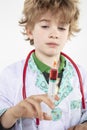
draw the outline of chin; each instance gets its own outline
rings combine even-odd
[[[48,51],[48,55],[50,56],[54,56],[58,55],[58,50],[50,50],[52,51]]]
[[[57,53],[51,53],[53,52],[45,54],[50,57],[53,57],[59,54]]]

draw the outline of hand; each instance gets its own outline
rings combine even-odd
[[[68,129],[69,130],[87,130],[87,122],[85,122],[85,123],[74,126]]]
[[[41,108],[41,104],[40,106],[41,102],[47,103],[46,104],[52,109],[55,107],[53,103],[47,95],[48,94],[44,94],[42,95],[33,95],[29,97],[17,104],[14,108],[14,109],[13,113],[16,118],[21,118],[19,117],[26,118],[38,118],[42,120],[42,119],[47,120],[51,120],[51,117],[46,114],[48,113],[44,113]],[[58,98],[59,97],[55,96],[55,100],[58,100]]]

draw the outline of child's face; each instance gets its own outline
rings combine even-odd
[[[29,37],[34,40],[34,44],[36,52],[40,52],[39,53],[51,56],[56,56],[54,55],[60,54],[60,53],[64,46],[68,38],[69,34],[69,23],[68,25],[64,25],[60,24],[58,18],[56,20],[55,17],[52,16],[50,12],[48,12],[44,15],[43,15],[35,25],[32,31],[32,32],[29,33]]]

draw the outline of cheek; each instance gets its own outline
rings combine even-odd
[[[37,42],[41,43],[43,40],[44,42],[46,38],[47,40],[47,34],[42,32],[38,32],[34,34],[33,37],[34,41]]]
[[[66,34],[65,32],[62,38],[65,42],[68,40],[68,31]]]
[[[41,37],[39,33],[37,34],[35,34],[34,38],[33,36],[34,42],[35,47],[36,46],[40,46],[42,41],[42,35]]]

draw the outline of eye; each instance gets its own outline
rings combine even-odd
[[[49,28],[49,26],[45,25],[40,26],[43,28]]]
[[[62,27],[58,27],[58,29],[62,31],[66,30],[66,28]]]

